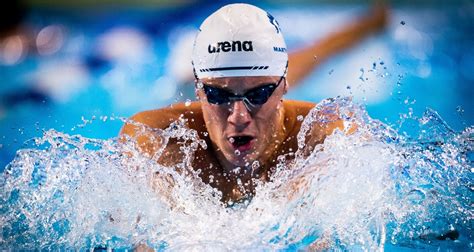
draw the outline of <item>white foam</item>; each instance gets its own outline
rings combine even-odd
[[[272,182],[257,186],[255,197],[246,203],[226,209],[219,200],[219,193],[188,171],[188,176],[177,173],[175,167],[168,168],[155,163],[161,152],[150,158],[136,151],[132,140],[123,145],[117,139],[101,140],[72,136],[52,130],[46,132],[32,148],[19,150],[16,159],[7,167],[2,182],[0,215],[3,228],[1,247],[23,249],[91,248],[97,246],[106,246],[110,248],[129,248],[142,242],[156,248],[223,251],[241,249],[271,250],[276,249],[305,248],[312,240],[330,248],[368,250],[382,250],[386,243],[418,245],[427,237],[435,238],[451,229],[468,231],[460,234],[470,237],[473,211],[469,204],[471,193],[468,188],[472,166],[466,155],[473,150],[472,126],[461,133],[438,130],[434,131],[444,141],[422,142],[428,139],[438,139],[431,136],[414,141],[399,136],[393,129],[368,117],[365,110],[344,99],[323,102],[319,110],[353,112],[352,120],[359,125],[359,130],[350,136],[338,130],[306,157],[303,145],[297,152],[297,157],[292,163],[280,163]],[[187,129],[179,122],[168,129],[156,132],[158,141],[165,143],[172,137],[183,143],[186,155],[178,169],[190,170],[192,153],[199,146],[206,147],[193,130]],[[434,113],[429,113],[419,121],[424,130],[446,127]],[[304,122],[310,130],[310,120],[324,120],[328,118],[307,117]]]

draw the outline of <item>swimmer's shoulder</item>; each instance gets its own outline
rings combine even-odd
[[[284,100],[285,118],[285,127],[288,133],[287,139],[294,140],[295,136],[299,133],[303,120],[308,114],[317,104],[309,102],[290,100]],[[326,137],[332,134],[335,129],[344,130],[344,122],[337,113],[322,111],[318,111],[318,116],[326,120],[314,120],[312,124],[312,128],[309,139],[306,144],[313,146],[317,143],[323,142]],[[347,131],[350,135],[357,129],[357,125],[355,124]]]
[[[296,135],[300,130],[303,120],[308,114],[317,104],[311,102],[292,100],[284,100],[283,102],[285,114],[285,127],[288,133],[288,137],[290,138]],[[331,120],[329,122],[322,124],[318,122],[317,124],[321,132],[318,133],[321,139],[325,136],[331,134],[334,129],[337,128],[343,129],[343,121],[334,114],[325,114],[324,116]]]
[[[158,109],[150,110],[140,112],[130,117],[130,121],[135,123],[142,124],[148,127],[156,129],[165,129],[172,123],[179,120],[180,118],[185,119],[191,123],[189,124],[194,124],[202,121],[202,112],[200,102],[196,101],[189,104],[182,103],[178,103],[172,104],[166,107]],[[120,134],[134,135],[129,133],[132,133],[136,130],[136,126],[132,123],[126,123],[122,129]]]
[[[284,122],[286,131],[288,132],[287,138],[291,139],[293,137],[298,133],[302,122],[302,118],[306,117],[310,110],[316,106],[316,104],[311,102],[292,100],[283,100],[284,111],[285,117]]]
[[[296,100],[283,100],[284,110],[285,108],[285,114],[288,116],[295,116],[295,117],[299,115],[306,116],[309,112],[310,110],[316,106],[316,103],[309,102]]]

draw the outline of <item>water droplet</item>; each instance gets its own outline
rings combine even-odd
[[[203,88],[203,84],[200,80],[198,83],[197,81],[197,88],[199,89]]]
[[[235,141],[236,140],[232,137],[228,139],[230,140],[229,141],[230,143],[234,143]]]
[[[364,68],[360,68],[361,75],[359,77],[360,80],[365,81],[364,78],[364,71],[365,73]]]
[[[238,156],[242,153],[240,152],[238,149],[234,151],[234,154]]]
[[[304,116],[302,115],[298,115],[297,117],[297,121],[303,121],[304,120]]]
[[[189,99],[188,98],[185,102],[185,106],[187,107],[191,105],[191,100]]]
[[[231,171],[235,174],[236,174],[240,173],[241,169],[241,167],[237,167],[235,168]]]
[[[406,24],[405,21],[402,20],[400,23],[401,25],[405,25]]]
[[[330,76],[334,71],[334,69],[331,69],[328,73]]]
[[[407,196],[407,199],[414,204],[418,204],[422,202],[425,198],[425,194],[422,190],[416,189],[414,189],[410,191]]]
[[[251,166],[253,170],[258,169],[260,166],[259,161],[254,161]]]
[[[351,88],[352,87],[348,85],[347,87],[346,85],[346,89],[350,90]]]

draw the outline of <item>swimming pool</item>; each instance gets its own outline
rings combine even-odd
[[[2,76],[1,155],[2,168],[13,159],[16,151],[23,148],[26,140],[46,134],[42,138],[50,153],[21,151],[12,167],[32,164],[33,184],[21,187],[33,195],[45,199],[44,205],[26,205],[38,213],[50,206],[61,206],[54,215],[44,215],[43,221],[52,225],[49,238],[69,239],[76,246],[104,244],[126,247],[129,240],[164,241],[154,246],[177,248],[190,245],[184,234],[207,232],[208,237],[194,236],[197,243],[221,244],[223,248],[244,248],[257,247],[258,239],[268,241],[260,248],[295,248],[322,236],[322,229],[311,228],[316,226],[330,229],[342,248],[357,249],[361,246],[372,248],[385,244],[386,249],[421,247],[472,248],[469,225],[472,221],[472,210],[468,206],[439,221],[434,221],[446,206],[442,204],[431,209],[425,207],[436,198],[430,195],[431,189],[445,180],[424,181],[434,178],[424,176],[408,168],[419,167],[409,163],[422,159],[427,155],[441,155],[472,146],[472,132],[458,133],[474,123],[472,91],[474,51],[472,47],[472,4],[447,5],[394,6],[391,22],[386,33],[371,38],[346,53],[331,59],[288,94],[286,98],[319,101],[327,97],[352,95],[355,101],[365,103],[369,115],[391,126],[403,140],[394,147],[386,140],[352,148],[350,162],[360,163],[357,174],[343,165],[347,160],[336,158],[333,165],[340,173],[326,175],[329,183],[323,185],[310,183],[310,192],[323,191],[353,208],[345,208],[318,194],[304,193],[288,206],[269,196],[272,187],[262,189],[261,197],[253,201],[247,210],[219,212],[210,201],[197,195],[185,196],[185,209],[194,211],[191,217],[167,211],[160,199],[142,200],[135,207],[129,200],[149,194],[144,187],[133,188],[133,182],[123,178],[130,170],[116,169],[122,161],[116,154],[120,149],[113,140],[89,140],[82,137],[104,139],[116,136],[123,122],[118,118],[130,116],[137,111],[164,106],[177,100],[191,99],[192,88],[178,84],[185,78],[179,73],[186,70],[185,46],[179,45],[189,40],[197,26],[215,5],[190,6],[180,9],[135,10],[85,14],[90,18],[85,21],[83,13],[65,13],[61,11],[35,10],[28,16],[37,44],[41,33],[50,42],[37,55],[32,53],[9,58],[1,67]],[[342,25],[364,7],[358,6],[283,5],[266,8],[279,20],[290,48],[296,48],[331,31],[335,27]],[[461,190],[463,186],[472,185],[472,175],[460,168],[472,167],[470,160],[451,165],[460,169],[451,171],[439,170],[438,176],[450,175],[464,179],[441,193],[441,199],[457,199],[456,192],[468,199],[456,200],[462,206],[473,194]],[[50,188],[63,188],[62,193],[70,193],[71,198],[49,192],[33,193],[42,177],[41,167],[53,167],[45,175],[61,175],[55,180],[46,179]],[[338,155],[338,147],[361,141],[356,139],[348,140],[336,135],[324,145],[335,149],[334,153],[326,152],[310,160],[314,164]],[[407,173],[386,173],[389,168],[381,163],[398,164],[392,153],[410,153],[414,154],[400,162],[407,166]],[[449,231],[454,220],[468,221],[467,225],[455,221],[455,230],[461,234],[457,242],[436,240],[436,233]],[[5,245],[12,245],[13,231],[25,228],[20,219],[3,231]],[[429,144],[423,150],[421,141],[411,145],[411,140],[424,140],[436,139],[456,147],[440,149]],[[406,206],[414,205],[414,209],[381,206],[386,203],[394,204],[400,192],[408,194]],[[310,210],[300,205],[305,197],[317,202],[321,210]],[[342,193],[354,191],[363,196],[386,191],[377,198],[363,197]],[[215,226],[224,226],[229,234],[223,235],[221,229],[205,226],[215,218]],[[101,204],[89,210],[95,203],[85,196],[97,194]],[[384,187],[382,182],[366,187],[371,181],[392,181],[393,187]],[[140,158],[137,163],[158,169],[163,169]],[[111,215],[119,224],[108,224],[101,219]],[[18,244],[26,243],[36,235],[19,237]],[[56,248],[52,240],[46,238],[41,245]],[[248,226],[244,221],[231,223],[235,218],[251,221],[255,224]],[[251,210],[264,209],[264,214],[253,216]],[[361,234],[361,242],[347,236],[357,233]],[[396,183],[411,179],[396,176],[417,178],[400,186]],[[457,155],[444,159],[442,163],[457,160]],[[375,153],[381,155],[371,164],[370,157]],[[146,221],[137,224],[135,219],[138,214]],[[185,184],[176,195],[186,195]],[[110,171],[89,169],[110,166]],[[377,221],[379,217],[402,222]],[[382,242],[387,231],[392,240]],[[137,235],[127,233],[133,225]],[[335,188],[333,185],[348,184],[346,188]],[[9,203],[2,202],[2,214]],[[353,209],[352,215],[339,209]],[[323,218],[331,212],[338,217]],[[37,222],[39,230],[48,226]],[[468,142],[457,149],[462,139]],[[53,166],[44,165],[49,161],[55,161]],[[322,177],[318,172],[308,177]],[[171,221],[166,216],[180,216]],[[472,159],[472,148],[466,156]],[[117,206],[128,206],[126,212]],[[396,216],[385,216],[384,210],[388,212]],[[71,164],[84,168],[71,169]],[[132,175],[138,182],[143,177]],[[239,230],[246,230],[248,234],[239,234]],[[30,148],[34,143],[30,141],[25,144]],[[100,184],[99,192],[92,190]],[[387,190],[398,187],[399,192]],[[81,135],[73,137],[61,133]],[[388,137],[374,126],[383,137]],[[90,216],[79,214],[90,211]],[[356,200],[368,208],[360,207]],[[377,217],[367,219],[367,214]],[[196,204],[201,199],[204,205]],[[30,198],[26,202],[36,202]]]

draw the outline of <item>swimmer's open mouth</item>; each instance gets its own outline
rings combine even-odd
[[[251,136],[243,135],[245,136],[234,136],[229,138],[229,141],[235,149],[237,149],[241,151],[245,151],[251,148],[251,141],[255,138]]]

